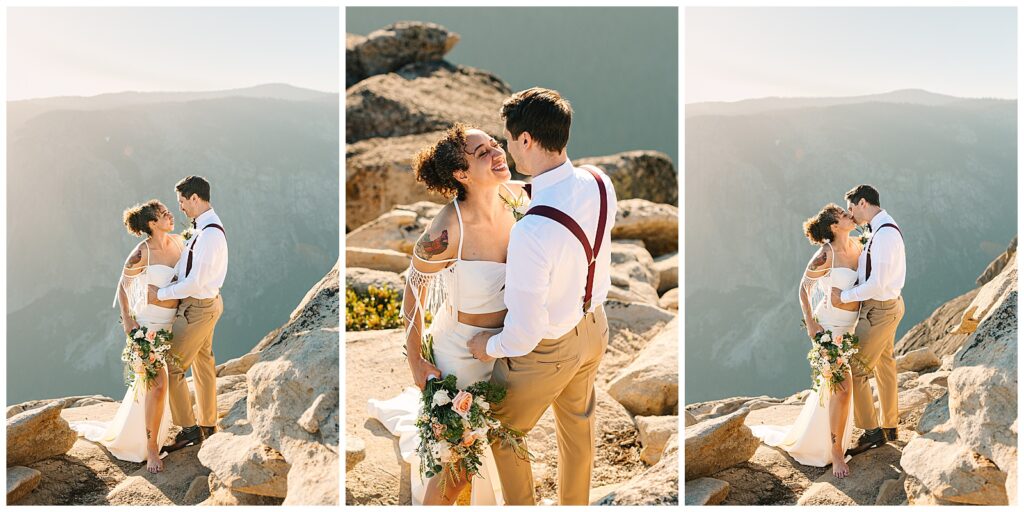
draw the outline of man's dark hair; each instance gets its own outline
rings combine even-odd
[[[849,191],[845,195],[845,199],[852,204],[857,204],[861,199],[865,199],[870,204],[876,206],[880,206],[879,192],[870,185],[863,184],[857,186]]]
[[[184,178],[175,185],[175,190],[181,194],[184,198],[189,199],[194,194],[204,201],[210,202],[210,185],[203,177],[192,175]]]
[[[535,87],[517,93],[504,101],[501,110],[501,116],[513,139],[517,139],[523,132],[528,132],[544,149],[554,152],[560,152],[567,146],[573,113],[570,103],[555,90]]]

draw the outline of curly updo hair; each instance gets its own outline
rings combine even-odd
[[[148,225],[150,221],[158,221],[160,217],[160,211],[166,207],[158,200],[154,199],[144,203],[135,205],[123,211],[123,222],[128,231],[135,236],[153,235]]]
[[[830,203],[825,206],[814,216],[806,220],[803,225],[803,230],[805,235],[813,245],[823,245],[826,240],[831,240],[834,236],[831,229],[831,226],[838,223],[843,214],[844,210],[834,203]]]
[[[416,155],[413,165],[413,169],[417,181],[424,183],[427,189],[438,193],[447,198],[455,196],[460,200],[466,200],[466,188],[454,178],[454,172],[462,170],[466,170],[470,167],[465,150],[467,139],[466,132],[474,127],[461,123],[457,123],[446,131],[442,137],[432,145],[423,149]]]

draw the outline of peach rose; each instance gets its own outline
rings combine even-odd
[[[464,432],[462,440],[462,445],[468,447],[474,444],[476,440],[476,438],[473,431],[468,430]]]
[[[460,391],[453,400],[452,403],[452,409],[458,414],[464,418],[468,417],[473,401],[473,395],[465,391]]]
[[[434,433],[436,439],[442,439],[443,435],[447,428],[443,425],[435,422],[431,426]]]
[[[148,331],[145,337],[146,340],[152,342],[155,340],[157,334],[156,331]]]

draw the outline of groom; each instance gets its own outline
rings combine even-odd
[[[179,299],[178,313],[172,328],[173,335],[171,353],[178,358],[178,364],[168,364],[169,376],[168,388],[173,423],[183,427],[171,445],[162,447],[164,452],[172,452],[191,445],[197,445],[214,433],[217,419],[215,362],[212,347],[214,328],[223,311],[220,289],[224,282],[228,264],[228,250],[225,232],[220,220],[210,204],[210,185],[203,177],[189,176],[176,183],[175,187],[180,208],[192,220],[194,232],[186,244],[175,268],[177,281],[164,288],[149,286],[149,301]],[[200,418],[197,423],[184,373],[187,368],[191,368],[195,386],[195,395]]]
[[[504,135],[518,171],[532,177],[532,206],[511,232],[507,255],[505,301],[508,310],[502,333],[482,332],[466,343],[474,357],[485,362],[496,358],[491,381],[508,389],[506,399],[494,408],[495,417],[507,426],[527,434],[551,405],[557,427],[559,504],[588,505],[593,458],[596,397],[594,385],[597,370],[608,343],[608,327],[603,305],[610,287],[610,234],[616,211],[616,197],[609,178],[594,167],[574,167],[566,153],[572,114],[571,106],[557,91],[534,87],[511,96],[503,105]],[[491,445],[507,505],[535,505],[534,480],[530,462],[520,459],[510,447],[498,441]]]
[[[848,455],[854,455],[897,439],[898,405],[897,373],[894,355],[895,331],[905,311],[901,291],[905,281],[906,269],[905,247],[902,232],[891,216],[880,207],[879,192],[869,185],[860,185],[846,193],[847,208],[859,225],[867,224],[872,235],[858,261],[858,285],[846,291],[832,288],[833,302],[862,302],[855,333],[860,342],[858,357],[863,365],[853,365],[852,374],[855,425],[864,430],[856,446],[848,450]],[[872,392],[868,380],[874,374],[876,381],[882,417],[876,414]]]

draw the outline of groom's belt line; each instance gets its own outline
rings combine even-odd
[[[886,300],[882,300],[868,299],[862,302],[866,305],[877,306],[886,306],[893,305],[902,298],[901,296],[894,299]]]

